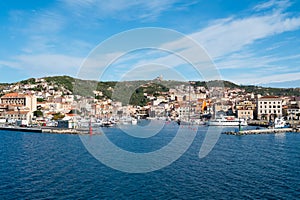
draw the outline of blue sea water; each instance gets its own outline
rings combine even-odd
[[[200,159],[198,154],[206,133],[204,127],[199,129],[194,141],[186,153],[176,161],[167,167],[153,172],[137,174],[124,173],[110,168],[104,165],[87,152],[78,135],[68,135],[0,131],[0,199],[296,199],[300,197],[300,134],[294,133],[259,135],[238,136],[222,135],[213,149],[205,158]],[[162,132],[149,139],[133,139],[116,128],[107,128],[105,133],[114,143],[123,148],[131,151],[142,152],[152,151],[167,144],[176,135],[176,126],[168,125]]]

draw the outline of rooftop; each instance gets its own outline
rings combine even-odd
[[[26,96],[24,94],[14,93],[10,93],[6,94],[0,98],[22,98]]]

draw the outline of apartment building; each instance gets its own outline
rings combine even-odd
[[[277,117],[281,117],[282,115],[282,99],[278,97],[274,96],[264,96],[262,97],[257,99],[257,118],[259,119],[263,119],[267,120],[274,119]]]

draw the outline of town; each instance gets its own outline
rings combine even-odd
[[[255,122],[257,124],[267,123],[281,117],[293,124],[298,124],[300,116],[300,97],[295,95],[287,96],[264,95],[259,93],[262,88],[258,87],[257,91],[250,92],[238,87],[229,87],[217,85],[208,88],[192,81],[185,83],[177,82],[170,87],[164,86],[163,81],[163,77],[160,76],[152,81],[146,81],[140,88],[141,99],[137,102],[124,104],[124,103],[106,95],[107,91],[114,92],[115,88],[109,86],[106,91],[97,90],[97,86],[93,91],[93,95],[87,96],[74,94],[71,88],[56,81],[50,81],[45,78],[38,78],[11,84],[5,84],[1,85],[0,112],[0,122],[2,126],[6,125],[29,126],[43,126],[69,128],[75,128],[87,126],[90,123],[108,126],[118,123],[135,123],[136,119],[149,119],[172,120],[179,122],[188,122],[198,124],[205,124],[209,119],[213,119],[219,116],[233,116],[239,119],[247,120],[250,124]],[[153,89],[148,93],[147,87]]]

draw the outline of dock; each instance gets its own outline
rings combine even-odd
[[[17,127],[0,127],[0,130],[12,131],[27,132],[37,132],[42,133],[42,129],[38,128],[33,128]]]
[[[235,131],[223,132],[223,134],[232,135],[251,135],[268,134],[272,134],[288,132],[298,132],[300,131],[299,129],[291,128],[283,128],[279,129],[263,129],[253,130],[249,130]]]
[[[23,132],[28,132],[41,133],[60,134],[68,134],[85,135],[90,134],[90,130],[88,128],[74,129],[59,128],[51,127],[34,128],[28,127],[0,127],[0,130],[10,131]],[[102,134],[99,130],[93,130],[92,133],[93,135],[97,135]]]

